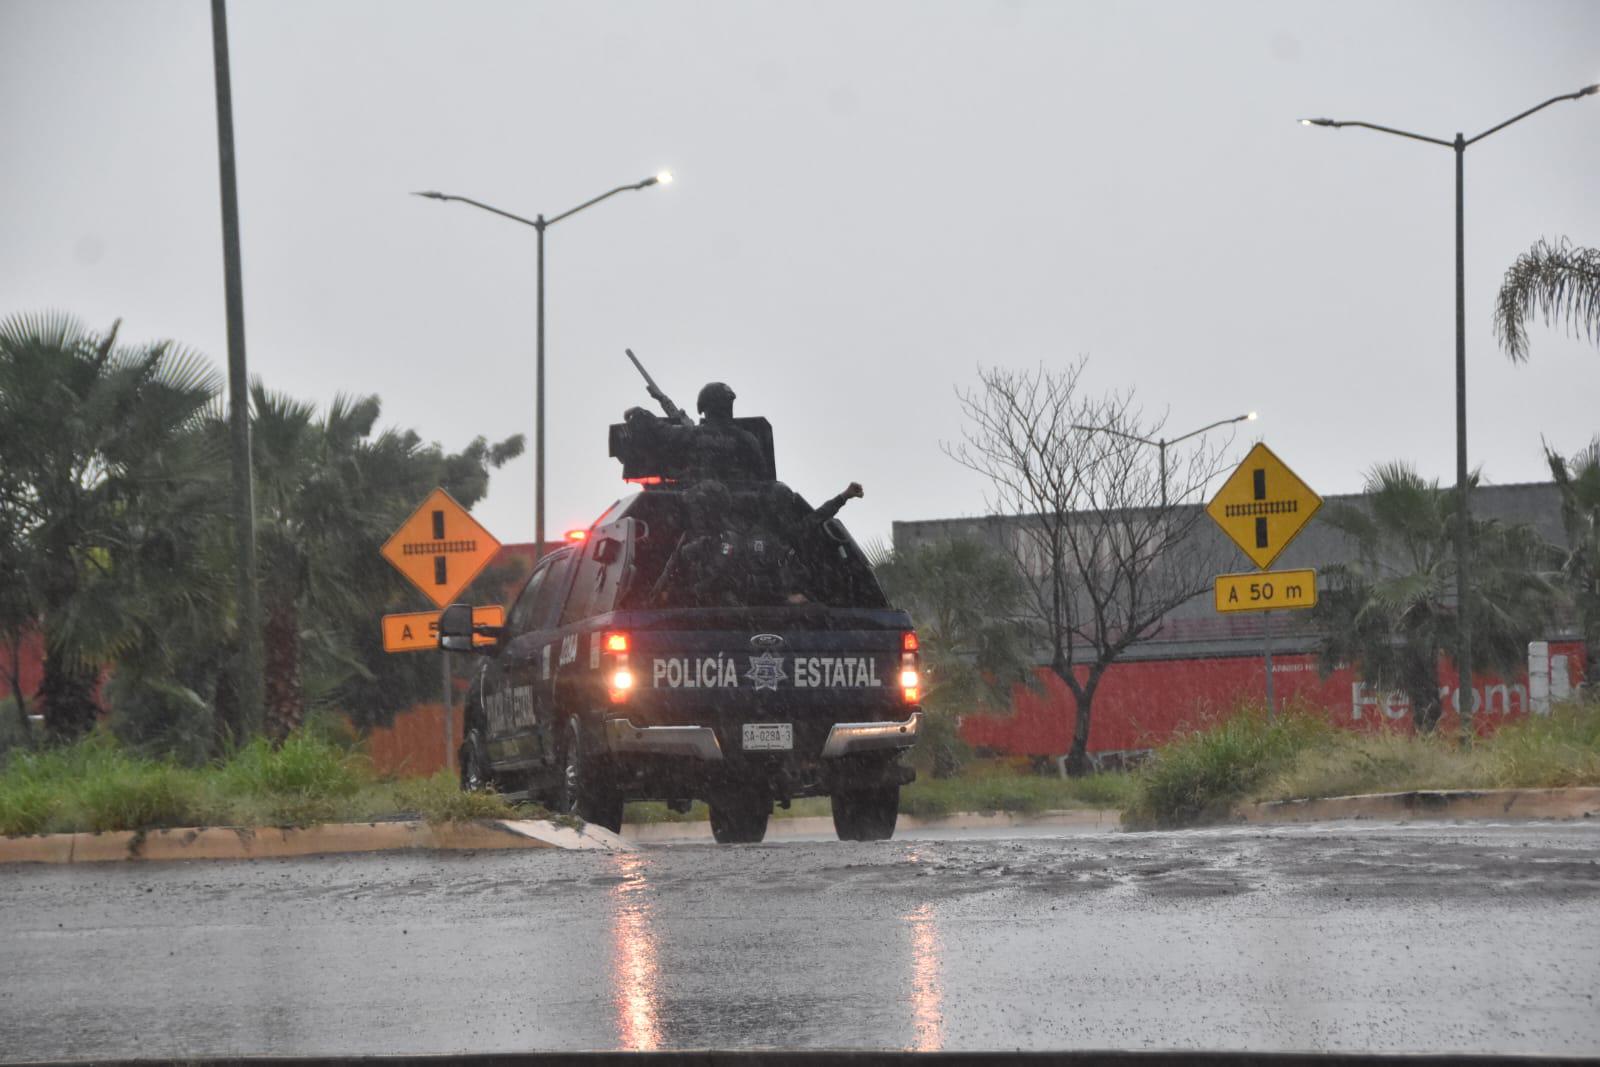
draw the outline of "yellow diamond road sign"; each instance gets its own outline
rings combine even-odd
[[[498,552],[501,544],[470,516],[468,512],[442,489],[435,489],[417,510],[382,547],[381,554],[439,607],[447,607]]]
[[[1306,525],[1321,506],[1322,499],[1302,481],[1264,444],[1257,443],[1207,506],[1207,513],[1259,568],[1268,568],[1288,544]]]

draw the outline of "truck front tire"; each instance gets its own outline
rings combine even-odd
[[[830,799],[834,824],[838,838],[847,841],[878,841],[893,838],[898,814],[899,787],[896,783],[833,793]]]
[[[620,832],[624,804],[622,796],[611,783],[604,781],[601,767],[585,742],[578,718],[569,719],[564,739],[562,776],[558,786],[558,807],[562,813],[574,814],[585,821],[615,832]]]

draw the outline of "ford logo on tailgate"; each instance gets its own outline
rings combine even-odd
[[[784,638],[779,635],[767,633],[754,635],[750,640],[750,645],[755,648],[762,649],[769,649],[776,648],[784,644]]]

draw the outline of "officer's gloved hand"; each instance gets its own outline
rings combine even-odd
[[[848,498],[860,498],[864,496],[864,490],[860,483],[851,482],[845,491],[844,495]]]

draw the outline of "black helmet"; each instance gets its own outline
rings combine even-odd
[[[700,390],[697,399],[697,411],[702,415],[713,414],[731,416],[733,404],[737,396],[727,384],[720,382],[710,382]]]

